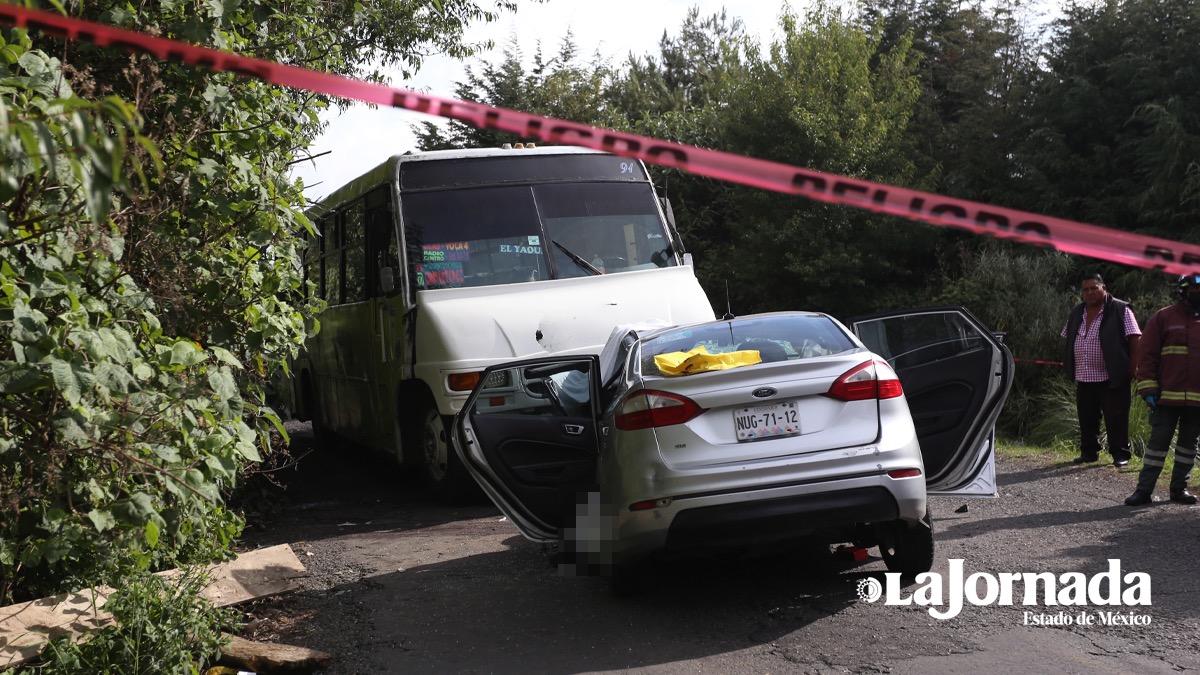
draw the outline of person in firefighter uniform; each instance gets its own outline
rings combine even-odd
[[[1137,392],[1150,408],[1151,431],[1136,489],[1124,502],[1131,506],[1149,504],[1173,438],[1178,428],[1178,438],[1174,450],[1174,465],[1169,486],[1170,501],[1188,505],[1197,504],[1197,497],[1188,492],[1187,483],[1195,461],[1197,441],[1200,436],[1200,273],[1180,276],[1175,289],[1176,303],[1157,311],[1147,322],[1140,341],[1136,372]]]

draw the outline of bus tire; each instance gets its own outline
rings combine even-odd
[[[315,389],[309,375],[305,373],[302,380],[302,392],[305,412],[310,420],[314,439],[319,447],[329,446],[335,439],[335,435],[328,427],[323,419],[322,410],[318,407]]]
[[[422,481],[433,499],[444,504],[462,504],[475,500],[481,493],[462,464],[450,443],[449,438],[453,418],[441,415],[435,405],[430,402],[421,408],[421,412],[415,419],[414,432],[412,436],[416,441],[417,450],[420,460]]]

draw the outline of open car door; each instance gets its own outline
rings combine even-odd
[[[1014,366],[1012,355],[1002,341],[963,307],[937,307],[875,314],[851,319],[851,327],[868,348],[886,359],[899,376],[914,421],[924,460],[929,495],[998,496],[995,474],[994,427],[1012,385]]]
[[[598,356],[545,357],[489,367],[453,422],[452,443],[464,465],[488,496],[528,539],[538,542],[556,542],[563,528],[573,526],[576,506],[580,496],[594,490],[598,449]]]

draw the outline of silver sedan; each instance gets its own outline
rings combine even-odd
[[[745,551],[803,539],[878,547],[888,569],[911,576],[931,569],[934,557],[933,528],[926,502],[928,494],[995,496],[993,427],[1011,384],[1013,361],[1002,342],[962,308],[936,308],[871,316],[852,321],[853,331],[826,314],[795,312],[754,315],[685,326],[649,325],[617,327],[600,355],[554,356],[490,367],[456,419],[453,442],[469,473],[529,540],[558,544],[573,570],[615,575],[633,564],[665,556]]]

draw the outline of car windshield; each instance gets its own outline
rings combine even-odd
[[[664,376],[654,357],[679,352],[687,352],[702,347],[707,354],[723,354],[750,350],[757,351],[762,362],[774,362],[809,358],[839,353],[857,348],[856,344],[844,330],[827,316],[816,314],[786,314],[708,323],[664,332],[642,341],[640,363],[643,376]]]

